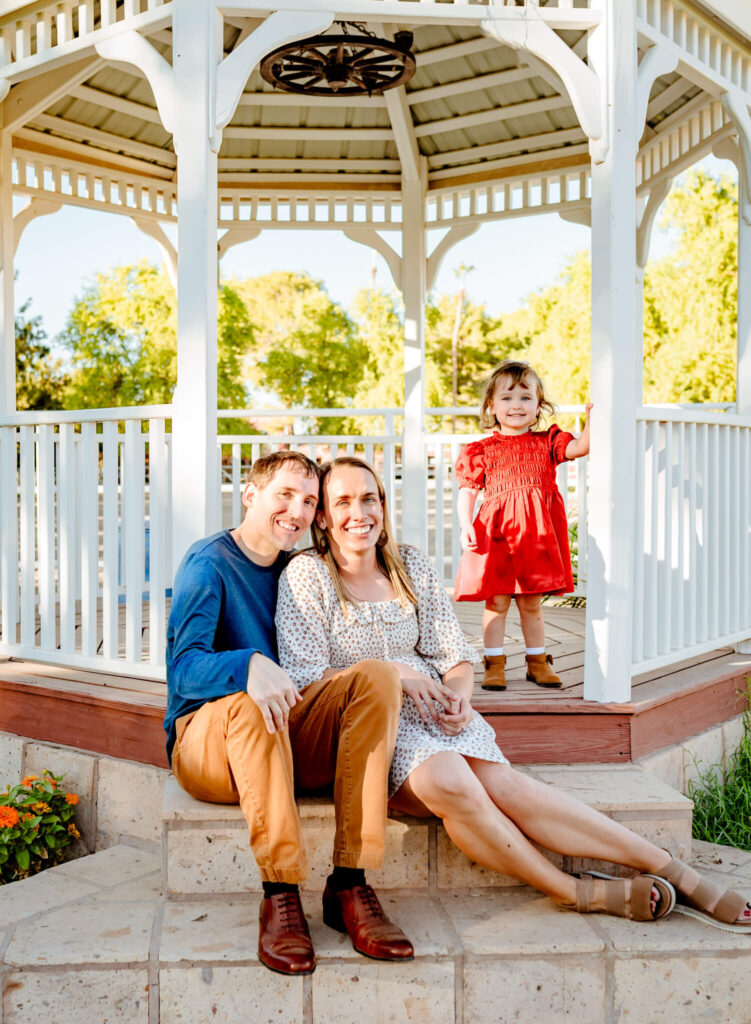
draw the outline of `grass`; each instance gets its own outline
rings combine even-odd
[[[695,781],[689,782],[687,795],[694,801],[693,838],[751,851],[751,714],[747,710],[744,715],[744,734],[738,749],[731,757],[726,767],[719,765],[712,766]]]

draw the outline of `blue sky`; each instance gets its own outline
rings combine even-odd
[[[33,220],[22,236],[16,258],[16,306],[31,297],[31,315],[41,315],[50,339],[61,330],[76,297],[97,272],[145,258],[159,264],[162,255],[155,242],[141,233],[127,217],[65,206],[58,213]],[[551,283],[576,251],[589,247],[589,229],[562,221],[555,213],[483,224],[477,233],[447,253],[436,284],[437,291],[456,292],[458,285],[454,270],[462,263],[475,266],[467,281],[468,295],[474,302],[485,302],[491,314],[515,310],[527,295]],[[338,232],[302,231],[265,231],[258,239],[232,248],[222,262],[222,277],[248,277],[280,269],[306,272],[323,281],[334,299],[347,305],[357,290],[370,284],[374,251],[350,241]],[[658,257],[670,250],[670,238],[657,227],[653,233],[651,257]],[[376,286],[392,287],[389,272],[381,256],[376,258]],[[728,162],[711,159],[702,163],[714,172],[735,170]]]

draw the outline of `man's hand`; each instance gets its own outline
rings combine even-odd
[[[247,685],[247,693],[256,704],[260,710],[269,733],[272,734],[285,728],[288,722],[289,712],[302,698],[286,672],[270,659],[259,652],[254,652],[249,663]]]

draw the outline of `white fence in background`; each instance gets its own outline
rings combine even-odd
[[[163,674],[167,591],[171,584],[171,488],[170,443],[164,426],[172,413],[169,406],[73,412],[20,413],[0,419],[0,500],[2,624],[0,653],[85,668],[152,677]]]
[[[21,413],[0,418],[0,591],[2,602],[0,654],[163,679],[166,611],[174,568],[171,564],[170,406],[77,412]],[[639,492],[635,495],[635,539],[633,673],[656,668],[751,636],[751,421],[726,412],[673,407],[640,409],[636,420]],[[429,429],[472,413],[465,409],[429,409],[425,437],[426,509],[402,508],[402,410],[302,410],[222,411],[219,419],[244,417],[274,422],[270,434],[219,434],[216,486],[222,497],[222,527],[242,521],[241,486],[250,463],[262,453],[283,446],[298,449],[321,461],[346,453],[361,455],[383,475],[397,531],[405,515],[425,517],[429,550],[447,583],[453,582],[460,555],[454,463],[462,445],[482,435]],[[578,535],[578,595],[586,593],[587,462],[581,459],[558,468],[558,481],[570,521]],[[317,417],[358,419],[376,427],[367,434],[313,434],[306,427]],[[581,407],[567,407],[560,414],[581,414]]]
[[[635,545],[632,674],[657,668],[751,637],[751,418],[713,412],[658,409],[640,408],[637,417],[637,483],[642,486],[635,496]]]

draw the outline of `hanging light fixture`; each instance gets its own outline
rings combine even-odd
[[[411,50],[414,35],[408,31],[396,31],[393,41],[380,38],[359,23],[337,22],[342,28],[341,34],[319,35],[279,47],[264,58],[260,68],[262,77],[277,89],[307,95],[344,97],[365,94],[370,96],[405,83],[414,75],[416,68],[415,58]]]

